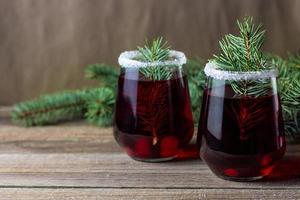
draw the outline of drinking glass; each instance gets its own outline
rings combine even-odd
[[[278,73],[276,69],[260,71],[243,72],[225,71],[217,69],[216,65],[212,63],[208,63],[205,68],[205,73],[207,77],[207,81],[204,92],[198,132],[198,137],[202,139],[200,153],[201,157],[207,164],[214,174],[222,178],[233,180],[247,181],[259,179],[271,173],[272,170],[277,161],[283,157],[286,147],[280,99],[277,90],[277,77]]]
[[[181,149],[188,145],[193,135],[194,128],[187,79],[182,66],[186,63],[186,57],[182,52],[174,51],[170,51],[170,59],[163,62],[143,62],[137,59],[142,55],[137,51],[128,51],[121,54],[119,58],[119,62],[121,70],[118,82],[117,98],[115,110],[114,129],[114,136],[119,145],[124,148],[128,155],[134,159],[141,161],[156,162],[169,160],[177,157]]]

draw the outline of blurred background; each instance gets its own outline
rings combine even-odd
[[[264,49],[284,56],[288,51],[294,53],[300,50],[300,0],[21,0],[0,0],[0,105],[10,105],[20,101],[30,99],[38,95],[62,90],[86,87],[96,85],[96,82],[88,81],[84,79],[83,71],[86,65],[96,63],[104,63],[111,64],[117,67],[117,58],[122,51],[136,48],[137,45],[143,45],[145,39],[163,35],[174,49],[184,51],[188,57],[200,57],[206,59],[218,52],[218,40],[225,34],[229,32],[237,32],[235,24],[236,20],[246,15],[253,15],[256,22],[263,22],[267,31],[267,39]]]

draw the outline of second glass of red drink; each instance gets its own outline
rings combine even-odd
[[[242,72],[236,72],[224,71],[217,69],[215,64],[209,62],[204,69],[208,79],[203,96],[203,101],[198,133],[198,138],[203,135],[200,153],[201,157],[215,174],[222,178],[233,180],[244,181],[254,180],[262,178],[269,174],[275,165],[284,155],[286,146],[284,134],[283,121],[279,96],[277,92],[277,69],[272,69],[264,71]]]

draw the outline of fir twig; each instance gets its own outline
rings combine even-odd
[[[267,55],[268,59],[275,65],[279,68],[279,73],[278,86],[281,99],[283,116],[285,125],[285,134],[294,137],[299,136],[300,132],[300,68],[298,68],[300,62],[300,58],[296,55],[292,55],[290,54],[286,60],[278,56],[272,55]]]
[[[241,21],[237,20],[240,36],[235,36],[231,34],[226,35],[219,43],[220,47],[220,55],[214,55],[214,59],[211,61],[215,62],[219,69],[229,71],[258,71],[268,69],[271,67],[265,60],[261,49],[264,41],[265,35],[265,31],[260,23],[256,28],[252,17],[246,17]]]
[[[138,47],[138,51],[140,52],[141,56],[136,59],[146,62],[165,61],[169,59],[169,57],[170,47],[167,46],[167,42],[164,42],[162,37],[158,38],[153,40],[151,44],[150,45],[147,41],[145,46],[143,47]],[[145,79],[156,80],[169,80],[172,76],[172,66],[147,66],[149,67],[144,67],[140,69],[140,72],[147,78]]]
[[[86,98],[87,112],[85,113],[85,117],[87,121],[93,124],[100,126],[108,126],[112,125],[113,112],[113,108],[115,103],[115,97],[114,92],[112,89],[108,88],[100,88],[96,89],[87,95]]]
[[[241,22],[237,20],[237,24],[239,29],[239,36],[235,36],[231,34],[226,35],[219,43],[220,47],[220,55],[214,55],[214,59],[212,60],[217,66],[220,70],[245,72],[252,71],[261,71],[270,69],[272,66],[267,61],[264,57],[261,49],[264,41],[265,35],[265,31],[260,23],[257,27],[254,24],[252,17],[245,17]],[[257,80],[255,81],[246,80],[242,81],[231,81],[231,88],[235,91],[236,95],[240,95],[245,96],[245,95],[257,97],[266,94],[269,88],[271,87],[269,82],[265,80]]]
[[[153,40],[151,44],[148,43],[148,41],[146,41],[146,45],[143,47],[138,47],[138,51],[140,52],[142,56],[138,59],[142,59],[140,60],[149,62],[160,61],[164,61],[168,59],[169,55],[170,47],[167,46],[167,42],[164,42],[162,37],[160,37],[158,38]]]
[[[11,114],[12,120],[15,124],[18,124],[24,126],[38,126],[57,123],[61,121],[73,120],[77,118],[83,118],[84,115],[88,121],[95,124],[102,126],[106,126],[111,125],[111,121],[113,113],[114,98],[114,94],[111,88],[94,88],[90,89],[71,91],[67,91],[53,94],[49,95],[45,95],[33,100],[25,102],[20,103],[15,106]]]
[[[104,86],[114,88],[116,87],[116,85],[118,77],[118,71],[115,66],[111,66],[104,64],[100,64],[96,63],[98,64],[93,64],[86,67],[85,72],[85,77],[89,79],[94,79],[99,81],[102,86]]]
[[[74,119],[82,116],[85,106],[84,95],[85,97],[85,91],[67,91],[65,92],[42,96],[34,100],[20,103],[15,106],[11,114],[12,120],[15,123],[24,126],[31,126],[51,124],[56,123],[60,121]]]
[[[189,91],[191,99],[191,105],[193,112],[193,117],[195,125],[197,125],[200,115],[202,97],[205,86],[206,81],[206,77],[203,69],[204,69],[205,64],[204,60],[203,60],[199,58],[194,58],[192,59],[188,59],[186,64],[184,68],[187,74],[189,87]]]

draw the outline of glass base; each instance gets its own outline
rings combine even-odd
[[[153,163],[160,162],[164,162],[172,160],[177,158],[178,157],[176,154],[175,156],[163,158],[148,158],[150,159],[142,158],[134,157],[130,156],[131,158],[137,161],[146,162]]]
[[[223,179],[226,180],[240,182],[249,182],[259,180],[264,178],[265,176],[248,177],[234,177],[224,176],[218,175],[218,177]]]

